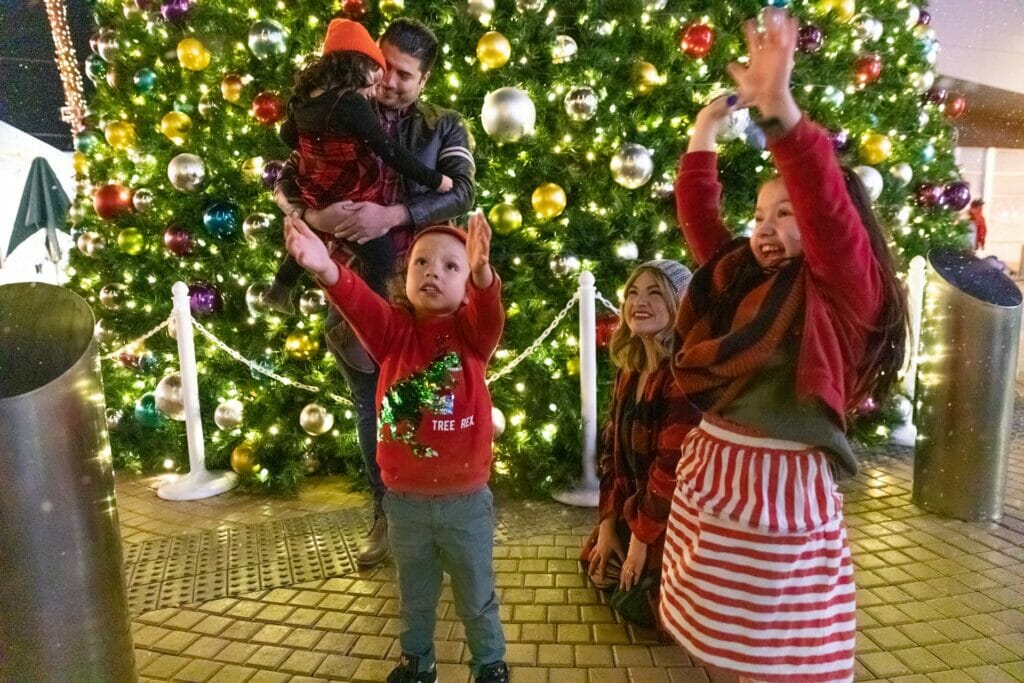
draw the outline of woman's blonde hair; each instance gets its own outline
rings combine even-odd
[[[652,273],[669,310],[670,319],[667,327],[655,336],[654,341],[660,359],[668,358],[673,352],[675,335],[674,324],[681,296],[664,273],[656,267],[642,265],[633,271],[626,282],[623,291],[627,293],[638,277],[645,272]],[[624,317],[626,313],[626,304],[624,296],[619,323],[611,337],[609,344],[611,361],[617,368],[638,372],[644,370],[646,363],[646,354],[643,342],[639,337],[633,334]]]

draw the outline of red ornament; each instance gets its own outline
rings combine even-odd
[[[138,355],[128,351],[123,351],[118,355],[119,362],[127,369],[138,370],[140,366],[140,359]]]
[[[93,204],[97,215],[106,220],[111,221],[122,215],[131,212],[131,192],[126,188],[117,184],[108,184],[95,189],[93,196]]]
[[[871,53],[858,58],[854,65],[855,79],[858,84],[864,85],[872,83],[878,79],[882,71],[882,62],[881,57],[877,54]]]
[[[702,58],[708,55],[714,43],[714,30],[709,26],[705,24],[690,24],[682,29],[680,37],[680,50],[692,58]]]
[[[959,117],[965,112],[967,104],[964,96],[960,94],[954,94],[947,97],[944,108],[944,114],[947,119],[954,119]]]
[[[611,340],[613,334],[618,327],[620,320],[618,316],[610,313],[600,315],[596,318],[595,323],[596,347],[603,349],[607,348]]]
[[[261,124],[269,126],[277,122],[283,118],[285,111],[285,103],[279,96],[272,92],[264,91],[256,95],[253,100],[251,106],[251,111],[253,115]]]
[[[359,20],[367,12],[363,0],[344,0],[342,7],[343,11],[350,19]]]

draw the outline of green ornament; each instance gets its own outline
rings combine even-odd
[[[137,70],[133,77],[133,82],[136,92],[143,94],[151,92],[155,86],[157,79],[156,73],[152,70],[147,68]]]
[[[87,155],[93,152],[102,142],[102,138],[96,131],[87,129],[75,135],[74,144],[76,151],[80,152]]]
[[[134,415],[137,422],[143,427],[152,428],[159,426],[164,419],[161,413],[157,408],[155,395],[151,392],[147,392],[140,397],[136,402],[134,410]]]

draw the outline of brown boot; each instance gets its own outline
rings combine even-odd
[[[389,552],[389,547],[386,516],[382,515],[375,515],[372,527],[359,548],[356,559],[359,566],[364,567],[374,566],[386,558]]]
[[[296,311],[291,301],[291,288],[278,282],[275,280],[271,286],[261,299],[261,303],[273,310],[286,315],[291,315]]]

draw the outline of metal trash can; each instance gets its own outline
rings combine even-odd
[[[929,252],[916,395],[916,421],[918,433],[915,456],[912,500],[919,507],[938,514],[969,521],[996,520],[1002,516],[1014,396],[1015,370],[1018,352],[1022,297],[1021,292],[1005,274],[971,253],[938,248]]]
[[[93,337],[94,315],[85,301],[69,290],[46,284],[25,283],[0,286],[0,618],[0,681],[60,682],[97,681],[117,683],[136,680],[119,530],[98,353]]]

